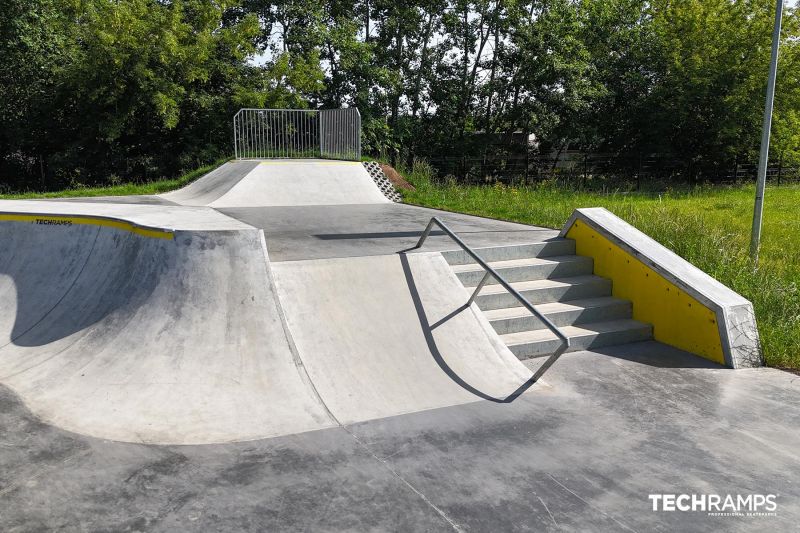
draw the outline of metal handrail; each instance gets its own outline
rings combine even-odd
[[[531,379],[533,381],[537,380],[570,346],[569,338],[562,333],[559,328],[539,311],[521,294],[515,289],[498,273],[470,247],[464,242],[438,218],[434,216],[429,222],[416,245],[412,249],[422,248],[435,223],[477,263],[483,268],[486,272],[467,302],[466,306],[470,306],[488,281],[491,276],[530,312],[547,326],[561,341],[560,346],[537,371]]]

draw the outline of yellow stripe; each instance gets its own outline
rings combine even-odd
[[[173,239],[173,233],[167,230],[144,228],[128,222],[108,218],[72,216],[31,215],[11,214],[0,214],[0,221],[29,222],[42,225],[67,226],[74,225],[93,225],[113,228],[131,232],[145,237],[165,239],[169,240]]]
[[[653,332],[655,340],[701,356],[724,365],[725,361],[715,312],[678,287],[652,268],[648,266],[582,221],[576,220],[567,233],[567,237],[575,240],[577,254],[594,258],[594,274],[613,280],[612,293],[615,297],[630,300],[633,304],[633,318],[653,325]]]

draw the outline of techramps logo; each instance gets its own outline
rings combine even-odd
[[[777,501],[778,495],[772,494],[649,494],[648,498],[652,505],[652,511],[663,512],[699,512],[716,517],[777,517]]]
[[[72,226],[74,222],[70,219],[64,218],[35,218],[34,223],[38,225],[61,226]]]

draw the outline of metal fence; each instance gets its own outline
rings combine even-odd
[[[450,180],[465,184],[488,184],[499,183],[520,185],[537,183],[543,181],[554,181],[565,186],[592,189],[662,189],[679,183],[704,182],[722,184],[755,181],[756,165],[738,164],[711,169],[697,169],[683,160],[666,157],[623,157],[600,154],[575,154],[557,158],[537,155],[490,155],[478,157],[433,157],[426,160],[436,171],[436,180],[444,182]],[[769,167],[767,173],[768,183],[779,184],[800,181],[800,168],[777,163]]]
[[[361,125],[360,114],[356,108],[316,110],[259,109],[247,108],[238,110],[233,119],[235,157],[239,159],[262,158],[322,158],[352,160],[361,160]]]
[[[320,145],[321,157],[335,159],[360,160],[361,156],[361,119],[360,114],[356,108],[345,108],[341,109],[320,110]]]

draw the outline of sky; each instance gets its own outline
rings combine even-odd
[[[272,53],[270,50],[266,50],[259,54],[258,54],[250,59],[250,63],[254,65],[263,65],[269,61],[272,57]],[[787,7],[800,7],[800,0],[784,0],[784,5]],[[277,33],[277,29],[274,31]]]

